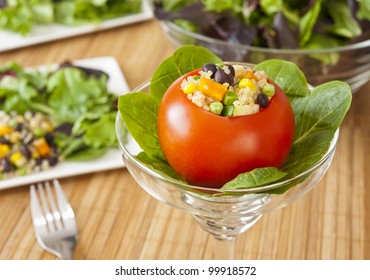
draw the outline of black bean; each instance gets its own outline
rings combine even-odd
[[[230,72],[231,73],[227,74],[229,79],[229,84],[232,85],[234,83],[235,71],[234,67],[230,65],[228,65],[227,68],[228,68]]]
[[[65,122],[61,124],[54,129],[54,131],[59,132],[61,132],[67,135],[70,135],[72,131],[73,125],[73,124]]]
[[[229,77],[228,76],[222,69],[218,69],[215,74],[215,78],[214,76],[215,81],[221,84],[226,83],[230,83]]]
[[[215,76],[215,74],[217,70],[218,69],[216,65],[212,63],[210,63],[203,65],[202,70],[202,71],[206,72],[211,71],[213,74],[212,73],[211,78],[214,78]]]
[[[9,145],[12,143],[4,137],[0,137],[0,144],[4,144]]]
[[[21,130],[22,132],[23,127],[23,123],[17,122],[16,127],[15,125],[15,130],[20,132]]]
[[[230,71],[229,75],[232,75],[234,78],[235,74],[235,70],[233,66],[231,65],[226,65],[226,66],[229,70]]]
[[[49,163],[50,166],[55,166],[58,162],[58,158],[55,156],[49,156],[47,159]]]
[[[52,146],[54,143],[55,135],[51,133],[46,133],[45,135],[45,139],[49,146]]]
[[[4,157],[0,162],[0,164],[2,167],[3,172],[8,172],[12,170],[13,168],[13,166],[10,160],[6,157]]]
[[[32,153],[31,152],[24,144],[22,147],[21,145],[20,152],[28,159],[30,159],[32,157]]]
[[[262,93],[260,93],[259,95],[258,93],[257,99],[257,103],[258,103],[260,107],[265,108],[269,105],[269,100],[266,94]]]

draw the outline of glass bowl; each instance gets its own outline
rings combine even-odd
[[[216,259],[232,259],[234,255],[234,242],[236,237],[250,228],[259,220],[262,215],[283,207],[295,201],[310,191],[318,182],[326,172],[329,167],[334,155],[337,141],[339,136],[339,130],[335,133],[327,153],[314,165],[300,174],[290,179],[277,183],[265,185],[253,188],[234,190],[223,190],[190,185],[166,176],[147,165],[136,157],[142,150],[129,132],[118,111],[116,119],[116,132],[120,149],[125,166],[140,186],[148,193],[158,200],[190,214],[201,227],[215,237],[214,254]],[[134,90],[134,92],[149,92],[150,82],[146,82]],[[279,191],[283,188],[289,189],[284,192]]]
[[[305,74],[309,83],[314,86],[333,80],[340,80],[346,82],[350,85],[352,92],[356,92],[362,86],[370,80],[370,39],[350,45],[335,48],[312,50],[286,49],[278,49],[255,47],[227,42],[209,37],[186,30],[175,24],[169,21],[160,21],[161,26],[168,39],[177,47],[190,44],[199,45],[205,47],[225,61],[236,61],[257,64],[267,59],[282,59],[291,61],[297,64]]]

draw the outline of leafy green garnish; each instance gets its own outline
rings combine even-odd
[[[195,69],[199,68],[206,63],[220,63],[223,61],[205,48],[200,48],[195,52],[193,52],[194,48],[193,46],[184,46],[178,50],[170,57],[163,62],[161,64],[157,69],[153,75],[151,80],[150,89],[151,94],[158,104],[167,88],[178,78],[183,75]]]
[[[157,112],[158,106],[153,97],[145,93],[140,92],[123,95],[119,99],[118,108],[124,118],[125,122],[130,129],[130,132],[135,139],[137,139],[139,145],[145,152],[148,157],[165,161],[165,158],[159,145],[157,131]]]
[[[273,81],[283,89],[287,96],[305,96],[309,94],[309,90],[307,86],[307,81],[304,75],[297,67],[294,63],[275,59],[271,59],[260,63],[253,68],[256,70],[264,70]]]
[[[229,190],[245,188],[256,187],[276,181],[285,177],[288,174],[273,167],[267,167],[265,168],[261,168],[255,169],[250,172],[243,173],[237,176],[234,180],[230,181],[223,186],[222,190]]]
[[[272,167],[260,168],[241,174],[231,181],[224,185],[223,190],[233,190],[260,186],[291,178],[315,165],[325,154],[328,150],[334,135],[341,123],[351,103],[352,94],[349,87],[346,83],[338,81],[329,82],[310,90],[304,75],[294,63],[275,59],[263,62],[255,66],[255,69],[264,70],[270,78],[276,82],[290,98],[295,115],[296,127],[293,146],[285,165],[280,169]],[[220,63],[220,59],[202,47],[196,46],[186,46],[178,49],[174,54],[160,65],[153,76],[149,94],[135,92],[119,97],[119,110],[122,118],[125,122],[128,129],[143,151],[137,158],[153,168],[175,179],[178,177],[165,160],[163,154],[160,150],[157,133],[157,110],[160,99],[166,89],[172,82],[183,74],[198,68],[209,62]],[[274,193],[282,193],[294,185],[270,191]],[[186,58],[190,56],[190,63]]]
[[[146,153],[142,152],[136,156],[142,162],[153,167],[156,171],[161,173],[164,175],[170,176],[170,177],[180,181],[183,181],[175,171],[169,166],[165,160],[155,159],[152,158],[147,155]]]

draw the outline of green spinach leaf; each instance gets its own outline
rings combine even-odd
[[[150,90],[151,94],[157,103],[159,103],[163,95],[167,89],[176,79],[185,74],[191,71],[201,67],[206,63],[220,63],[223,61],[212,53],[206,49],[202,47],[192,46],[185,46],[176,50],[174,54],[159,65],[159,66],[153,75],[151,81]]]
[[[309,91],[306,78],[303,72],[299,69],[297,65],[292,62],[276,59],[272,59],[264,61],[258,64],[253,68],[256,70],[264,70],[270,79],[274,81],[279,87],[283,89],[287,96],[305,96],[309,94]]]
[[[151,95],[141,92],[137,92],[128,94],[119,97],[118,107],[121,116],[130,132],[137,142],[147,155],[149,157],[153,159],[165,160],[165,158],[159,144],[157,132],[157,114],[158,106]]]
[[[184,182],[179,176],[169,165],[165,160],[163,160],[156,158],[149,157],[145,152],[140,152],[136,157],[142,162],[150,167],[151,167],[158,171],[165,176],[168,176],[174,179]]]
[[[225,184],[222,188],[224,190],[229,190],[240,189],[245,188],[256,187],[273,182],[277,181],[285,177],[288,173],[283,172],[276,168],[272,167],[265,168],[261,168],[255,169],[250,172],[240,174],[234,179]]]

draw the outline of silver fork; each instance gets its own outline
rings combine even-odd
[[[54,179],[53,181],[54,189],[54,195],[50,182],[38,183],[37,186],[33,185],[30,186],[30,204],[34,228],[37,239],[42,248],[62,259],[73,259],[73,253],[77,240],[78,231],[73,210],[68,201],[62,189],[58,180]]]

